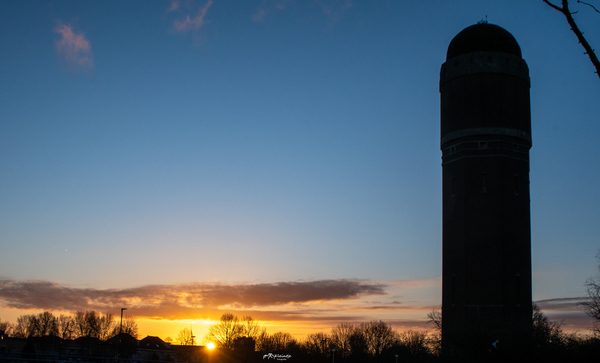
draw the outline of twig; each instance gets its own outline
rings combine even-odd
[[[593,8],[596,12],[600,13],[600,11],[595,7],[591,4],[578,0],[577,2],[580,3],[587,5]]]
[[[548,0],[542,0],[547,4],[556,10],[562,13],[566,18],[568,23],[571,27],[571,30],[574,32],[578,39],[579,43],[581,43],[585,50],[585,54],[587,54],[596,69],[596,73],[600,78],[600,62],[597,57],[594,51],[589,44],[578,27],[568,7],[568,0],[562,0],[562,7],[553,4]]]

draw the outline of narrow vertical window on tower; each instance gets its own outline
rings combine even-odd
[[[516,288],[516,306],[520,306],[521,298],[521,290],[520,285],[521,283],[520,274],[516,274],[515,278]]]
[[[487,174],[483,173],[481,175],[481,193],[487,193],[486,182],[486,175]]]
[[[454,306],[455,304],[455,287],[456,277],[453,273],[451,283],[451,305]]]

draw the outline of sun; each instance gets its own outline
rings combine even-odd
[[[211,350],[215,348],[215,344],[211,342],[212,343],[209,343],[205,346],[210,350]]]

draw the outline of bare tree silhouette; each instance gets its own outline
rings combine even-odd
[[[10,335],[12,332],[12,324],[6,321],[3,322],[0,318],[0,332],[2,332],[5,334]]]
[[[182,328],[178,333],[176,340],[180,345],[184,345],[186,346],[190,345],[194,345],[194,338],[191,330],[186,328]]]
[[[374,356],[380,355],[385,350],[391,347],[397,341],[397,335],[391,326],[380,320],[381,321],[372,321],[368,323],[362,323],[361,328],[365,338],[368,348],[370,354]]]
[[[47,311],[39,314],[23,315],[18,317],[16,325],[14,329],[14,335],[21,338],[49,336],[59,336],[59,329],[58,318],[54,317],[51,313]]]
[[[585,284],[587,291],[588,299],[582,302],[582,306],[584,310],[587,315],[594,319],[594,324],[593,329],[596,333],[600,333],[600,250],[597,257],[598,261],[599,261],[598,272],[595,276],[588,279]]]
[[[332,329],[331,336],[331,344],[337,349],[338,355],[342,358],[350,354],[351,350],[350,339],[355,330],[354,324],[342,323]]]
[[[594,51],[584,36],[582,32],[577,25],[572,15],[578,12],[572,12],[569,8],[569,4],[568,0],[561,0],[562,6],[555,5],[548,0],[542,0],[547,4],[554,9],[562,13],[565,17],[572,30],[576,35],[579,42],[584,48],[586,53],[589,57],[596,70],[596,74],[600,77],[600,62],[597,57]],[[592,5],[588,3],[581,1],[576,1],[579,3],[590,6],[594,10],[600,14],[600,11]]]
[[[255,320],[250,316],[244,316],[241,321],[240,325],[241,325],[240,329],[241,329],[240,335],[243,337],[251,338],[255,340],[261,332],[261,328]]]
[[[225,348],[231,349],[233,345],[233,341],[237,338],[242,336],[243,329],[238,317],[230,313],[224,313],[221,317],[218,323],[214,324],[209,327],[209,331],[205,337],[205,341],[214,343]]]

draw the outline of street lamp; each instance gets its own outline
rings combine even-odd
[[[122,325],[123,311],[127,309],[125,308],[121,308],[121,315],[120,326],[119,335],[119,339],[117,343],[117,350],[116,355],[117,363],[119,358],[120,354],[120,347],[122,336],[121,337],[122,329]]]
[[[400,355],[396,354],[395,357],[395,359],[396,363],[397,363],[398,359],[398,356]]]
[[[122,327],[123,311],[128,309],[126,308],[121,308],[121,312],[120,325],[120,329],[119,334],[123,333],[122,332]]]
[[[332,353],[332,363],[335,363],[335,353],[336,349],[334,348],[331,349]]]

